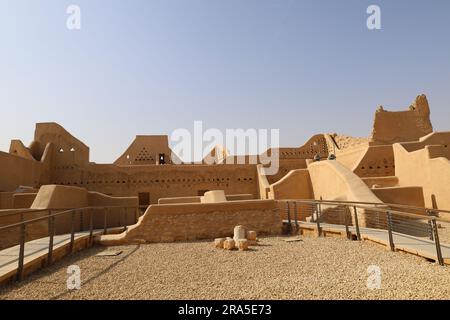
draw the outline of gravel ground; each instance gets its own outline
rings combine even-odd
[[[0,289],[0,299],[450,299],[450,267],[442,267],[418,257],[398,252],[394,253],[374,244],[334,238],[304,238],[298,242],[286,242],[284,237],[260,238],[260,244],[245,252],[214,249],[212,242],[202,242],[134,245],[115,247],[93,247],[56,263],[52,267],[39,271],[19,284],[14,284]],[[66,290],[67,267],[73,263],[81,267],[82,289],[70,291]],[[368,290],[367,285],[368,274],[367,269],[371,264],[381,267],[382,277],[381,288],[377,290]],[[113,257],[95,255],[106,250],[123,250],[122,254]]]

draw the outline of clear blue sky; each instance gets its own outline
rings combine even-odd
[[[0,149],[7,152],[10,139],[19,138],[27,145],[32,141],[35,122],[56,121],[91,147],[91,161],[111,162],[121,154],[137,134],[169,134],[176,128],[192,128],[194,120],[203,120],[206,127],[220,128],[279,128],[281,146],[299,146],[315,133],[334,132],[364,137],[370,134],[375,109],[379,104],[390,110],[405,109],[420,92],[427,94],[431,107],[433,124],[436,131],[450,130],[450,0],[417,1],[409,0],[374,1],[356,0],[129,0],[125,1],[115,0],[0,0]],[[369,4],[379,4],[382,15],[382,30],[369,31],[366,26],[366,10]],[[75,3],[81,7],[81,31],[69,31],[66,27],[66,7]]]

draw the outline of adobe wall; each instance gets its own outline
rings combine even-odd
[[[37,195],[37,193],[15,193],[13,196],[13,208],[16,209],[30,208],[34,201]]]
[[[193,196],[191,197],[179,197],[161,198],[158,200],[158,204],[170,204],[191,203],[201,203],[201,196]],[[253,194],[238,194],[236,195],[225,195],[227,201],[234,201],[251,200],[255,199]]]
[[[411,142],[401,143],[404,149],[410,152],[422,149],[428,146],[438,146],[442,147],[440,156],[443,156],[450,160],[450,132],[435,132],[423,137],[417,141]]]
[[[153,135],[149,136],[145,135],[138,135],[127,149],[114,163],[118,165],[134,165],[157,164],[159,163],[159,154],[164,154],[165,155],[164,159],[166,164],[172,164],[172,152],[169,147],[167,135]],[[175,161],[177,163],[178,159],[177,157]]]
[[[120,166],[105,164],[92,164],[81,168],[73,167],[56,169],[52,178],[54,184],[82,187],[109,195],[118,196],[136,196],[140,193],[150,193],[150,204],[156,204],[160,198],[187,196],[197,196],[209,190],[223,189],[226,194],[238,194],[242,193],[251,194],[258,198],[259,192],[256,171],[256,165],[178,165],[126,166]]]
[[[200,204],[185,204],[151,205],[136,225],[130,227],[126,232],[119,235],[102,236],[101,243],[106,245],[121,244],[137,242],[162,242],[187,241],[232,236],[234,227],[238,225],[245,225],[248,229],[257,231],[259,235],[270,234],[281,234],[282,223],[275,200],[250,200],[246,201]]]
[[[35,160],[31,160],[0,151],[0,192],[13,191],[20,185],[35,187],[39,185],[41,181],[46,179],[44,169],[44,164]]]
[[[0,209],[9,209],[13,208],[14,204],[13,200],[13,196],[15,192],[0,192]]]
[[[425,205],[423,191],[422,187],[416,186],[409,187],[392,187],[376,188],[372,189],[373,193],[382,201],[385,203],[406,205],[420,207],[424,207]]]
[[[313,199],[314,197],[312,187],[311,180],[308,169],[298,169],[292,171],[280,180],[270,186],[270,195],[271,199]]]
[[[370,188],[371,188],[375,185],[379,185],[378,186],[383,188],[390,187],[394,187],[398,186],[398,177],[394,176],[388,176],[384,177],[368,177],[362,178],[363,182]]]
[[[305,159],[285,159],[281,160],[280,158],[279,165],[279,169],[277,173],[273,175],[270,175],[266,176],[269,183],[270,184],[274,183],[278,181],[285,176],[292,170],[299,169],[305,169],[307,168],[306,161]]]
[[[394,151],[396,162],[396,176],[398,177],[400,186],[422,186],[425,202],[425,206],[430,208],[434,207],[446,210],[450,209],[450,161],[444,157],[433,158],[433,152],[430,158],[430,149],[427,145],[425,148],[410,152],[407,151],[402,144],[394,144]]]
[[[24,220],[29,220],[47,216],[48,212],[47,211],[39,212],[26,212],[18,210],[0,210],[0,227],[14,224],[19,223]],[[28,225],[26,231],[26,240],[28,241],[44,237],[48,235],[48,224],[47,220],[43,220]],[[19,244],[20,229],[19,227],[4,230],[0,232],[0,250]]]
[[[363,202],[381,203],[381,202],[363,181],[356,175],[337,161],[328,160],[312,163],[307,167],[311,178],[312,187],[315,199],[337,200]]]
[[[381,107],[376,111],[375,116],[371,140],[370,144],[390,144],[398,142],[404,142],[417,140],[421,137],[427,135],[433,131],[432,125],[430,119],[430,111],[428,102],[425,95],[419,95],[407,111],[394,112],[386,111]]]
[[[47,185],[41,187],[30,209],[66,209],[92,207],[107,207],[121,206],[138,207],[138,197],[112,197],[96,192],[89,192],[83,188],[54,185]],[[137,209],[110,208],[106,211],[107,217],[107,227],[113,227],[122,226],[125,224],[133,224],[137,221],[138,215]],[[95,228],[103,228],[105,210],[95,209],[77,213],[77,222],[76,229],[79,230],[84,226],[88,226],[90,211],[94,215],[93,222]],[[71,217],[68,213],[57,218],[55,223],[58,233],[63,233],[70,232]]]
[[[50,155],[52,165],[56,167],[62,166],[75,165],[80,166],[89,163],[89,148],[82,142],[73,136],[61,126],[56,123],[37,123],[36,126],[34,139],[35,141],[33,148],[36,153],[41,153],[43,148],[48,144],[52,144],[53,146]]]
[[[376,177],[391,176],[395,176],[395,166],[394,155],[393,150],[391,144],[386,146],[372,146],[368,147],[366,151],[355,165],[352,170],[356,174],[360,177]]]

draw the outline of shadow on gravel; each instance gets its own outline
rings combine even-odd
[[[141,247],[138,243],[132,250],[127,253],[123,255],[120,255],[120,258],[116,260],[110,265],[85,281],[83,281],[83,284],[86,284],[96,279],[102,275],[108,272],[115,267],[119,263],[124,261],[134,253]],[[65,291],[61,293],[54,296],[49,299],[51,300],[55,300],[60,298],[64,296],[65,295],[70,295],[71,291]],[[100,250],[96,250],[93,255],[95,256],[97,253],[102,251],[105,249],[100,247]]]

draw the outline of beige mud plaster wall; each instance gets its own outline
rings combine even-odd
[[[27,212],[20,214],[24,210],[13,210],[4,210],[0,211],[0,227],[19,223],[23,220],[29,220],[47,216],[48,212],[47,211],[39,212]],[[28,225],[26,231],[26,240],[29,241],[47,236],[48,234],[48,224],[47,220],[44,220]],[[20,227],[3,230],[0,234],[0,250],[19,244]]]
[[[259,198],[262,199],[267,199],[269,198],[270,186],[266,175],[265,174],[265,170],[261,164],[257,166],[257,174],[259,193]]]
[[[414,206],[419,207],[425,207],[423,191],[422,187],[386,187],[384,188],[378,188],[372,189],[373,193],[381,200],[385,203],[398,204]]]
[[[20,208],[30,208],[34,201],[37,195],[37,193],[15,193],[13,196],[13,208],[17,209]]]
[[[54,146],[51,151],[52,169],[56,169],[69,166],[81,166],[89,163],[89,148],[82,142],[73,136],[61,126],[56,123],[37,123],[36,126],[34,140],[38,142],[40,146],[45,146],[50,143]]]
[[[33,160],[29,160],[24,158],[0,151],[0,191],[14,191],[18,186],[22,185],[34,187],[38,186],[43,178],[44,166],[45,165],[40,162]]]
[[[280,159],[279,164],[279,169],[277,173],[273,175],[266,175],[267,179],[270,184],[277,182],[292,170],[299,169],[305,169],[307,168],[306,161],[305,159],[286,159],[284,160]]]
[[[356,175],[337,161],[326,160],[326,161],[315,162],[310,164],[308,168],[311,179],[312,187],[315,199],[334,200],[356,201],[363,202],[381,203],[381,202],[362,180]]]
[[[314,197],[313,191],[312,189],[311,180],[308,169],[299,169],[291,171],[284,177],[279,181],[271,185],[270,186],[270,197],[277,200],[284,199],[313,199]]]
[[[433,207],[432,195],[434,195],[436,202],[437,208],[446,210],[450,209],[450,161],[444,157],[436,158],[430,158],[428,147],[423,149],[411,152],[406,151],[401,144],[394,144],[394,150],[396,162],[396,174],[399,179],[400,186],[422,186],[425,200],[425,206],[429,207]]]
[[[117,198],[108,196],[94,192],[89,192],[83,188],[51,185],[47,185],[41,187],[31,207],[33,209],[67,209],[91,207],[120,206],[136,207],[138,202],[137,197],[121,197]],[[138,211],[134,208],[125,209],[121,208],[110,208],[105,211],[103,208],[93,209],[76,212],[76,224],[75,229],[78,231],[89,226],[90,218],[90,214],[93,214],[93,220],[94,228],[103,228],[104,224],[104,214],[107,213],[107,227],[116,227],[133,224],[138,220]],[[65,214],[57,217],[55,221],[56,233],[59,234],[70,232],[72,218],[70,214]],[[55,214],[58,211],[52,210]]]
[[[346,149],[342,151],[338,150],[336,152],[336,160],[338,161],[346,167],[351,170],[353,170],[361,160],[366,152],[367,152],[368,146],[369,145],[360,145]]]
[[[123,154],[114,162],[114,164],[121,165],[134,165],[155,164],[159,163],[159,154],[164,154],[164,159],[166,164],[172,163],[172,152],[169,146],[167,135],[138,135]],[[174,163],[180,163],[177,156]]]
[[[10,154],[19,156],[20,157],[30,160],[34,160],[34,159],[29,149],[25,147],[21,140],[11,140],[9,152]]]
[[[132,166],[122,166],[102,164],[91,164],[82,168],[76,168],[62,169],[55,172],[54,182],[58,184],[84,187],[89,190],[115,196],[136,196],[140,193],[150,193],[150,203],[155,204],[160,198],[190,196],[197,196],[204,191],[222,189],[227,194],[253,194],[257,198],[259,194],[256,170],[256,165],[154,165]]]
[[[402,146],[409,152],[410,152],[425,148],[425,146],[441,146],[442,149],[440,150],[441,154],[439,155],[450,159],[450,132],[435,132],[423,137],[417,142],[413,142],[401,143]]]
[[[395,164],[393,150],[391,145],[384,146],[370,146],[366,151],[361,158],[355,165],[352,170],[356,174],[361,177],[370,177],[395,176]]]
[[[16,193],[14,192],[0,192],[0,209],[9,209],[13,208],[14,205],[13,196]]]
[[[389,176],[385,177],[370,177],[362,178],[362,179],[370,189],[372,186],[377,185],[382,188],[390,187],[394,187],[398,186],[398,177],[394,176]]]
[[[275,201],[271,200],[251,200],[247,201],[227,202],[207,204],[191,204],[151,205],[140,219],[138,224],[129,228],[127,232],[122,234],[117,240],[122,243],[126,243],[143,240],[147,242],[164,242],[181,241],[201,239],[212,239],[218,237],[232,236],[233,232],[233,228],[237,225],[245,225],[248,229],[257,231],[260,234],[281,234],[282,222]]]
[[[200,203],[201,197],[202,196],[194,196],[192,197],[177,197],[165,198],[161,198],[158,200],[158,204],[170,204],[191,203]],[[239,194],[235,195],[225,195],[227,201],[234,201],[251,200],[255,200],[254,195],[250,194]]]
[[[430,119],[430,111],[428,102],[425,95],[419,95],[416,99],[408,111],[391,112],[387,111],[380,107],[375,114],[371,143],[378,144],[391,144],[397,142],[403,142],[417,140],[421,137],[427,135],[433,131]]]

